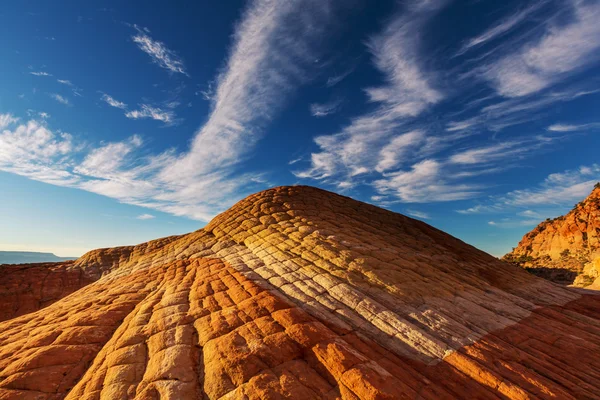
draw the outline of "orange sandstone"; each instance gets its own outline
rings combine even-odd
[[[600,383],[600,298],[537,278],[515,266],[500,261],[424,223],[341,196],[310,187],[278,187],[248,197],[198,231],[137,246],[93,251],[75,262],[50,265],[66,277],[76,273],[90,280],[67,285],[48,302],[41,301],[21,312],[15,312],[0,324],[0,399],[418,399],[523,399],[544,398],[565,399],[598,398]],[[9,300],[18,311],[20,294]]]

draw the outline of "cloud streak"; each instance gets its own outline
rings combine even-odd
[[[132,119],[143,119],[148,118],[160,121],[166,124],[170,124],[174,122],[175,114],[169,110],[165,110],[145,104],[142,104],[140,110],[133,110],[125,113],[125,117]],[[120,105],[124,103],[117,102]],[[117,105],[113,105],[113,107],[117,107]]]
[[[144,31],[136,27],[138,33],[132,37],[133,42],[137,44],[140,50],[148,54],[157,65],[174,73],[179,73],[185,75],[187,75],[183,62],[176,53],[166,47],[164,43],[154,40]]]
[[[33,71],[35,72],[30,72],[31,75],[38,76],[45,76],[49,77],[53,75],[52,74],[45,72],[41,71],[37,72]]]
[[[519,97],[529,95],[540,91],[552,85],[561,78],[589,65],[598,59],[597,53],[600,46],[600,26],[597,22],[600,17],[600,5],[596,2],[587,2],[580,0],[568,0],[573,17],[573,21],[563,25],[550,25],[543,37],[536,42],[524,45],[521,49],[500,59],[485,68],[484,75],[500,95],[507,97]]]
[[[53,93],[49,96],[58,102],[64,105],[70,105],[70,104],[69,100],[65,97],[61,95],[56,93]]]
[[[115,99],[111,96],[107,94],[103,94],[101,98],[101,99],[112,107],[118,108],[121,109],[126,109],[128,105],[124,103]]]
[[[472,49],[483,45],[504,35],[523,22],[533,13],[538,10],[548,2],[546,1],[539,1],[530,6],[523,9],[511,15],[479,35],[475,37],[468,39],[457,53],[457,56],[465,53]]]
[[[318,103],[314,103],[310,105],[310,111],[312,116],[317,117],[324,117],[328,115],[332,114],[338,111],[341,104],[341,100],[337,100],[324,103],[320,104]]]
[[[580,125],[558,123],[548,126],[547,130],[553,132],[569,132],[582,131],[598,127],[600,127],[600,123],[578,124]]]
[[[264,127],[282,107],[286,98],[298,86],[311,80],[313,76],[314,61],[323,50],[323,39],[338,14],[331,1],[282,2],[277,0],[255,0],[250,3],[236,29],[231,50],[225,67],[216,80],[211,112],[206,123],[196,132],[188,151],[178,154],[173,148],[155,155],[145,155],[143,139],[138,136],[99,145],[75,144],[70,136],[53,132],[44,124],[36,121],[20,124],[5,116],[6,124],[11,127],[0,136],[0,169],[42,181],[81,189],[113,198],[126,203],[201,220],[208,220],[241,196],[264,186],[266,182],[260,173],[241,172],[237,170],[240,162],[247,157],[262,135]],[[133,41],[160,66],[174,73],[186,74],[185,67],[179,58],[162,43],[151,39],[146,31],[138,30]],[[142,103],[139,109],[126,112],[128,118],[152,118],[168,123],[173,122],[173,112]],[[112,106],[123,109],[125,104],[103,95],[103,100]],[[37,152],[31,152],[32,142],[37,143]]]
[[[315,142],[321,151],[311,154],[310,166],[303,170],[293,171],[297,177],[321,180],[335,180],[347,184],[358,176],[369,172],[397,167],[403,159],[391,155],[392,147],[395,152],[404,152],[401,147],[413,148],[415,144],[408,141],[411,136],[405,136],[401,139],[394,138],[403,134],[401,127],[407,120],[417,116],[443,98],[443,94],[434,87],[432,75],[422,64],[419,52],[419,40],[413,33],[422,29],[430,17],[436,13],[446,3],[442,1],[431,1],[423,3],[417,2],[410,3],[407,10],[400,12],[385,26],[383,30],[368,41],[368,48],[372,55],[375,66],[385,77],[386,85],[366,88],[365,92],[371,102],[377,104],[377,109],[356,118],[339,133],[315,138]],[[381,164],[373,155],[380,151],[385,158]],[[411,137],[417,139],[416,134]]]

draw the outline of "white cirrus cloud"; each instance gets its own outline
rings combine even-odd
[[[329,77],[326,82],[326,86],[328,87],[332,87],[336,85],[342,81],[347,77],[353,72],[354,72],[354,67],[353,67],[339,74]]]
[[[126,117],[132,119],[140,119],[149,118],[160,121],[164,122],[166,124],[170,124],[174,122],[175,116],[174,112],[170,110],[164,110],[157,107],[149,106],[151,105],[142,104],[140,110],[133,110],[126,113],[125,114]]]
[[[102,100],[111,106],[116,108],[125,109],[127,108],[127,104],[124,103],[115,99],[111,96],[107,94],[103,94],[101,98]]]
[[[491,83],[498,93],[506,97],[517,97],[529,95],[540,91],[554,84],[562,77],[590,65],[599,59],[598,50],[600,46],[600,26],[597,22],[600,17],[600,4],[596,2],[589,2],[578,0],[568,0],[573,20],[563,25],[551,25],[540,39],[534,42],[526,44],[516,52],[505,56],[485,67],[484,75]]]
[[[343,182],[347,182],[353,178],[369,172],[397,167],[396,163],[402,161],[400,157],[391,156],[390,147],[400,152],[400,146],[404,145],[408,148],[413,148],[414,144],[407,141],[408,137],[395,140],[396,136],[405,134],[400,127],[410,119],[417,116],[443,98],[443,94],[434,87],[435,75],[424,67],[419,50],[419,36],[413,33],[420,31],[432,16],[444,6],[446,1],[411,2],[386,25],[383,30],[368,41],[368,47],[376,67],[383,75],[386,83],[382,86],[365,88],[365,92],[370,101],[377,104],[377,108],[373,111],[353,119],[351,123],[336,134],[321,136],[314,139],[320,151],[311,154],[309,168],[293,171],[296,177]],[[386,158],[381,165],[378,158],[379,152]],[[421,141],[421,137],[413,135],[413,139]],[[392,158],[396,161],[391,163]]]
[[[67,186],[74,183],[77,179],[66,170],[68,162],[65,158],[69,156],[74,149],[71,135],[64,133],[57,134],[48,129],[44,123],[33,120],[17,124],[18,120],[10,117],[6,118],[0,115],[0,121],[9,121],[0,134],[0,170],[26,176],[32,179],[62,186]]]
[[[461,214],[487,214],[498,215],[497,219],[492,220],[489,224],[500,227],[517,227],[535,225],[547,216],[554,216],[563,214],[572,208],[574,204],[586,198],[600,180],[600,165],[594,164],[587,166],[582,166],[576,169],[550,174],[540,183],[528,188],[513,190],[503,194],[497,194],[488,197],[485,201],[466,209],[455,211]],[[504,217],[508,213],[514,213],[513,217],[509,218]]]
[[[55,93],[51,93],[50,96],[52,98],[58,102],[65,105],[70,105],[70,104],[69,100],[65,97],[59,94]]]
[[[63,84],[67,86],[74,86],[72,82],[68,80],[65,80],[57,79],[57,82]]]
[[[172,50],[168,49],[164,43],[152,39],[145,30],[138,29],[138,33],[132,37],[132,39],[142,51],[149,55],[157,65],[174,73],[179,73],[187,75],[183,62]]]
[[[52,76],[52,74],[42,71],[34,71],[29,73],[32,75],[37,76]]]
[[[478,195],[481,187],[476,185],[456,183],[451,180],[444,171],[444,165],[438,161],[431,159],[427,159],[413,165],[409,170],[392,173],[387,175],[383,178],[375,181],[374,185],[380,194],[393,196],[403,202],[414,203],[425,203],[451,201],[468,199]]]
[[[406,209],[406,214],[415,218],[420,219],[427,219],[425,220],[431,219],[431,216],[427,213],[421,211],[409,209],[407,211]]]
[[[236,29],[227,63],[216,81],[211,114],[205,124],[197,131],[189,149],[181,154],[170,148],[161,153],[148,155],[140,137],[135,136],[110,143],[74,145],[71,136],[51,131],[45,124],[36,121],[20,124],[12,120],[0,138],[0,169],[50,183],[77,188],[110,197],[122,202],[200,220],[208,220],[241,197],[267,185],[262,172],[239,171],[239,163],[248,155],[262,135],[264,127],[282,107],[287,97],[300,85],[313,79],[314,60],[324,51],[322,38],[331,36],[329,30],[337,18],[340,7],[328,0],[308,0],[304,2],[283,2],[276,0],[255,0],[250,3]],[[139,45],[157,58],[163,67],[184,73],[183,65],[177,63],[172,54],[147,37],[148,31],[139,31]],[[140,109],[127,112],[128,118],[155,118],[167,123],[175,117],[170,112],[148,105],[141,105]],[[30,151],[32,141],[39,142],[39,152]],[[34,140],[22,132],[39,131]]]
[[[559,173],[550,174],[542,183],[535,187],[529,189],[517,190],[508,193],[500,198],[499,203],[508,206],[517,206],[521,207],[551,205],[570,205],[583,199],[590,193],[596,183],[600,181],[600,165],[594,164],[589,166],[583,166],[575,170],[569,170]]]
[[[121,142],[109,143],[103,146],[93,149],[75,169],[74,167],[74,171],[82,175],[106,179],[117,178],[121,175],[123,164],[127,155],[131,153],[137,148],[141,146],[143,142],[140,136],[134,135],[129,140]]]
[[[514,13],[479,35],[475,37],[468,39],[457,53],[457,55],[461,55],[472,49],[483,45],[506,34],[512,29],[528,19],[529,16],[540,9],[540,8],[548,2],[544,0],[542,1],[538,1],[529,6]]]
[[[331,24],[335,7],[331,1],[283,2],[275,0],[253,1],[236,29],[235,42],[225,69],[218,79],[212,96],[213,108],[208,120],[194,138],[190,151],[181,157],[161,175],[166,180],[194,180],[221,168],[230,167],[240,162],[254,146],[262,134],[262,128],[283,105],[283,99],[301,83],[309,81],[313,74],[307,73],[314,67],[314,60],[321,51],[322,35]]]
[[[418,146],[424,142],[426,135],[422,130],[416,130],[396,136],[387,144],[381,148],[375,168],[376,172],[383,172],[393,168],[399,164],[409,151],[414,150],[416,146]]]
[[[596,127],[600,127],[600,123],[578,124],[580,125],[571,124],[567,124],[557,123],[559,124],[554,124],[547,127],[547,130],[553,132],[567,132],[582,131]]]
[[[338,111],[341,104],[341,100],[336,100],[325,103],[314,103],[310,105],[310,111],[312,116],[317,117],[324,117],[328,115],[332,114]]]
[[[142,214],[137,216],[136,219],[143,220],[148,220],[153,219],[156,217],[153,215],[149,214],[145,213],[147,214]]]

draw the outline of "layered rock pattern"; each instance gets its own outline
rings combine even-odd
[[[250,196],[219,216],[202,230],[130,248],[96,251],[71,264],[59,264],[66,271],[82,270],[96,281],[44,308],[0,323],[0,399],[196,399],[303,399],[598,398],[600,383],[600,298],[557,286],[492,257],[421,222],[321,190],[307,187],[280,187]]]
[[[577,205],[567,214],[551,220],[549,219],[541,223],[533,230],[525,235],[516,248],[503,258],[507,261],[512,262],[530,270],[537,275],[541,276],[559,283],[573,283],[577,286],[584,287],[590,285],[600,277],[600,271],[598,267],[600,260],[600,185],[599,183],[589,196]],[[600,286],[600,280],[593,287]]]

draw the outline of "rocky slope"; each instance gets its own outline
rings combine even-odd
[[[424,223],[340,196],[311,187],[279,187],[247,197],[199,231],[134,247],[96,251],[73,263],[57,264],[64,271],[78,271],[95,281],[47,306],[0,323],[0,399],[387,399],[453,399],[600,398],[600,297],[556,285],[496,259]]]
[[[514,262],[536,274],[559,283],[573,283],[580,287],[591,286],[600,288],[600,280],[594,283],[600,276],[600,184],[597,184],[593,191],[586,199],[579,203],[567,214],[552,220],[548,219],[526,234],[516,248],[503,258],[507,261]]]

